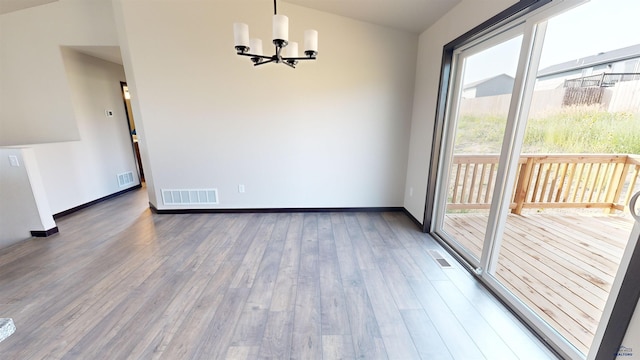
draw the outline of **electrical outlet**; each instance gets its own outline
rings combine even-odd
[[[20,166],[19,161],[17,157],[18,156],[13,155],[9,155],[9,158],[10,166],[14,167],[18,167]]]
[[[108,117],[113,117],[114,115],[114,114],[113,110],[105,110],[105,116]]]
[[[243,184],[239,184],[238,187],[238,192],[240,193],[244,193],[245,191],[245,185]]]

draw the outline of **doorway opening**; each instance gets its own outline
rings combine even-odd
[[[138,175],[141,185],[145,182],[144,172],[141,159],[137,132],[130,101],[131,97],[129,91],[128,86],[126,82],[120,82],[122,93],[123,100],[130,137],[131,142],[137,166]]]

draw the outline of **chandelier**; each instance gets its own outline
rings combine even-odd
[[[300,60],[316,60],[318,44],[318,32],[315,30],[306,30],[304,33],[304,57],[298,57],[298,42],[288,42],[288,17],[286,16],[277,14],[276,0],[274,0],[273,31],[273,43],[275,47],[275,54],[270,56],[263,55],[262,46],[262,39],[249,39],[249,28],[247,24],[241,23],[234,23],[234,32],[235,48],[238,55],[250,57],[255,66],[271,63],[281,63],[294,68]]]

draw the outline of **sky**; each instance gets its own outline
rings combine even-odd
[[[540,69],[563,62],[640,43],[640,0],[593,0],[554,17],[549,20],[540,65]],[[521,36],[468,58],[465,76],[465,84],[504,73],[515,76]]]

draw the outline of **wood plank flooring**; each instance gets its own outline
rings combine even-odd
[[[592,341],[628,238],[633,225],[632,221],[622,216],[568,214],[532,214],[524,216],[509,214],[507,221],[495,277],[580,350],[586,354]],[[484,238],[484,232],[487,222],[487,215],[475,214],[447,214],[447,230],[463,244],[479,254]]]
[[[34,238],[0,250],[0,317],[13,317],[18,330],[0,345],[0,359],[402,359],[549,359],[556,358],[540,342],[427,235],[420,233],[403,213],[291,213],[154,215],[148,210],[145,190],[137,190],[57,220],[61,234],[47,238]],[[442,269],[428,252],[436,249],[454,266]]]

